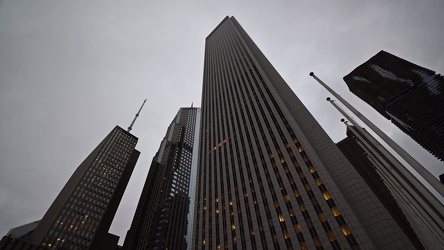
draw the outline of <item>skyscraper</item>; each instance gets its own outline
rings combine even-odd
[[[423,147],[434,155],[440,160],[444,160],[444,77],[431,70],[421,67],[384,51],[380,52],[345,76],[344,79],[348,86],[350,91],[366,102],[386,118],[390,120],[403,131],[410,136]]]
[[[158,151],[152,161],[150,168],[133,220],[124,242],[123,249],[191,249],[193,222],[198,149],[200,121],[200,108],[180,108],[170,125]]]
[[[108,233],[109,228],[140,153],[135,148],[138,138],[118,126],[116,126],[79,166],[50,207],[31,235],[31,241],[36,244],[50,248],[65,249],[109,249],[108,246],[117,246],[118,237]]]
[[[234,17],[226,17],[206,39],[202,103],[201,139],[198,172],[194,249],[275,249],[340,248],[365,249],[369,248],[386,249],[414,248],[410,241],[371,190],[251,39]]]

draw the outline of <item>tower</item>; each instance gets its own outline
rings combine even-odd
[[[135,148],[138,139],[117,125],[79,166],[54,201],[32,234],[31,238],[34,243],[52,248],[79,249],[85,249],[94,248],[94,244],[101,245],[105,242],[117,242],[119,237],[110,235],[108,231],[140,153]]]
[[[191,249],[194,211],[195,189],[196,181],[200,120],[200,108],[180,108],[170,125],[157,153],[154,157],[130,228],[124,242],[123,249]]]
[[[350,91],[366,102],[382,115],[391,121],[405,133],[440,160],[444,160],[444,77],[431,70],[421,67],[384,51],[381,51],[343,78],[350,90]]]
[[[206,39],[202,103],[202,116],[195,223],[195,234],[193,245],[195,249],[234,249],[238,248],[249,249],[345,248],[360,249],[375,248],[380,249],[415,248],[374,194],[255,44],[234,17],[226,17]]]
[[[118,126],[113,129],[79,166],[63,188],[30,236],[31,243],[47,248],[64,249],[114,249],[117,245],[119,237],[108,233],[109,229],[140,153],[135,148],[138,138],[129,133],[144,104],[145,100],[127,131]]]

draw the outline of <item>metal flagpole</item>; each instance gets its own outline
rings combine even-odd
[[[333,90],[321,80],[310,71],[310,75],[332,94],[336,98],[362,121],[382,139],[400,156],[419,174],[444,198],[444,185],[417,161],[409,154],[388,136],[350,104]]]

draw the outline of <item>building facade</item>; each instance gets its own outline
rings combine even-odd
[[[358,127],[347,124],[347,138],[336,144],[340,149],[384,205],[417,249],[439,249],[444,248],[444,206],[432,193],[385,148],[365,130]]]
[[[341,151],[347,158],[360,175],[369,186],[381,202],[386,208],[410,240],[414,244],[416,249],[424,249],[424,247],[408,219],[393,194],[393,192],[399,192],[402,190],[395,190],[391,191],[391,186],[389,182],[396,183],[396,179],[392,177],[390,180],[384,180],[378,172],[384,171],[383,167],[388,167],[392,169],[397,169],[386,161],[387,166],[382,166],[376,163],[378,160],[370,156],[374,154],[367,151],[360,140],[355,135],[353,131],[359,133],[359,131],[347,128],[347,137],[341,141],[337,143],[337,145]],[[411,202],[410,204],[401,203],[401,206],[411,206]],[[406,192],[400,192],[406,195],[410,195]],[[361,140],[365,135],[360,135]],[[368,145],[370,141],[364,142]],[[398,193],[394,195],[398,198]],[[377,150],[375,146],[373,150]],[[382,154],[379,154],[382,158]]]
[[[381,51],[366,62],[355,69],[351,73],[344,77],[344,80],[349,87],[350,91],[366,102],[386,118],[390,120],[404,132],[439,159],[444,161],[444,77],[431,70],[421,67],[384,51]]]
[[[202,103],[202,117],[195,221],[194,228],[195,234],[193,244],[194,249],[391,249],[415,249],[409,239],[356,171],[243,29],[234,17],[226,17],[206,39]]]
[[[31,235],[31,242],[46,248],[65,249],[115,249],[119,237],[107,233],[109,229],[132,172],[139,156],[140,152],[135,149],[138,139],[133,135],[118,126],[117,125],[80,165],[76,170],[48,210]]]
[[[194,207],[197,165],[200,121],[200,108],[181,108],[169,127],[157,153],[153,159],[132,223],[124,242],[123,249],[191,249],[192,242],[194,214]]]

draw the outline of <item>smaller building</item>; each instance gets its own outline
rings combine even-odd
[[[353,126],[347,125],[347,137],[343,140],[337,143],[338,147],[347,158],[362,178],[372,190],[399,226],[408,237],[416,249],[441,249],[444,245],[444,219],[443,215],[444,207],[417,178],[410,173],[406,168],[365,130]]]
[[[108,245],[114,242],[113,250],[117,245],[118,237],[108,233],[111,224],[130,177],[139,156],[140,152],[135,149],[138,139],[134,136],[117,125],[79,166],[73,174],[32,233],[31,240],[36,245],[57,249],[111,249],[103,248],[104,244]]]

